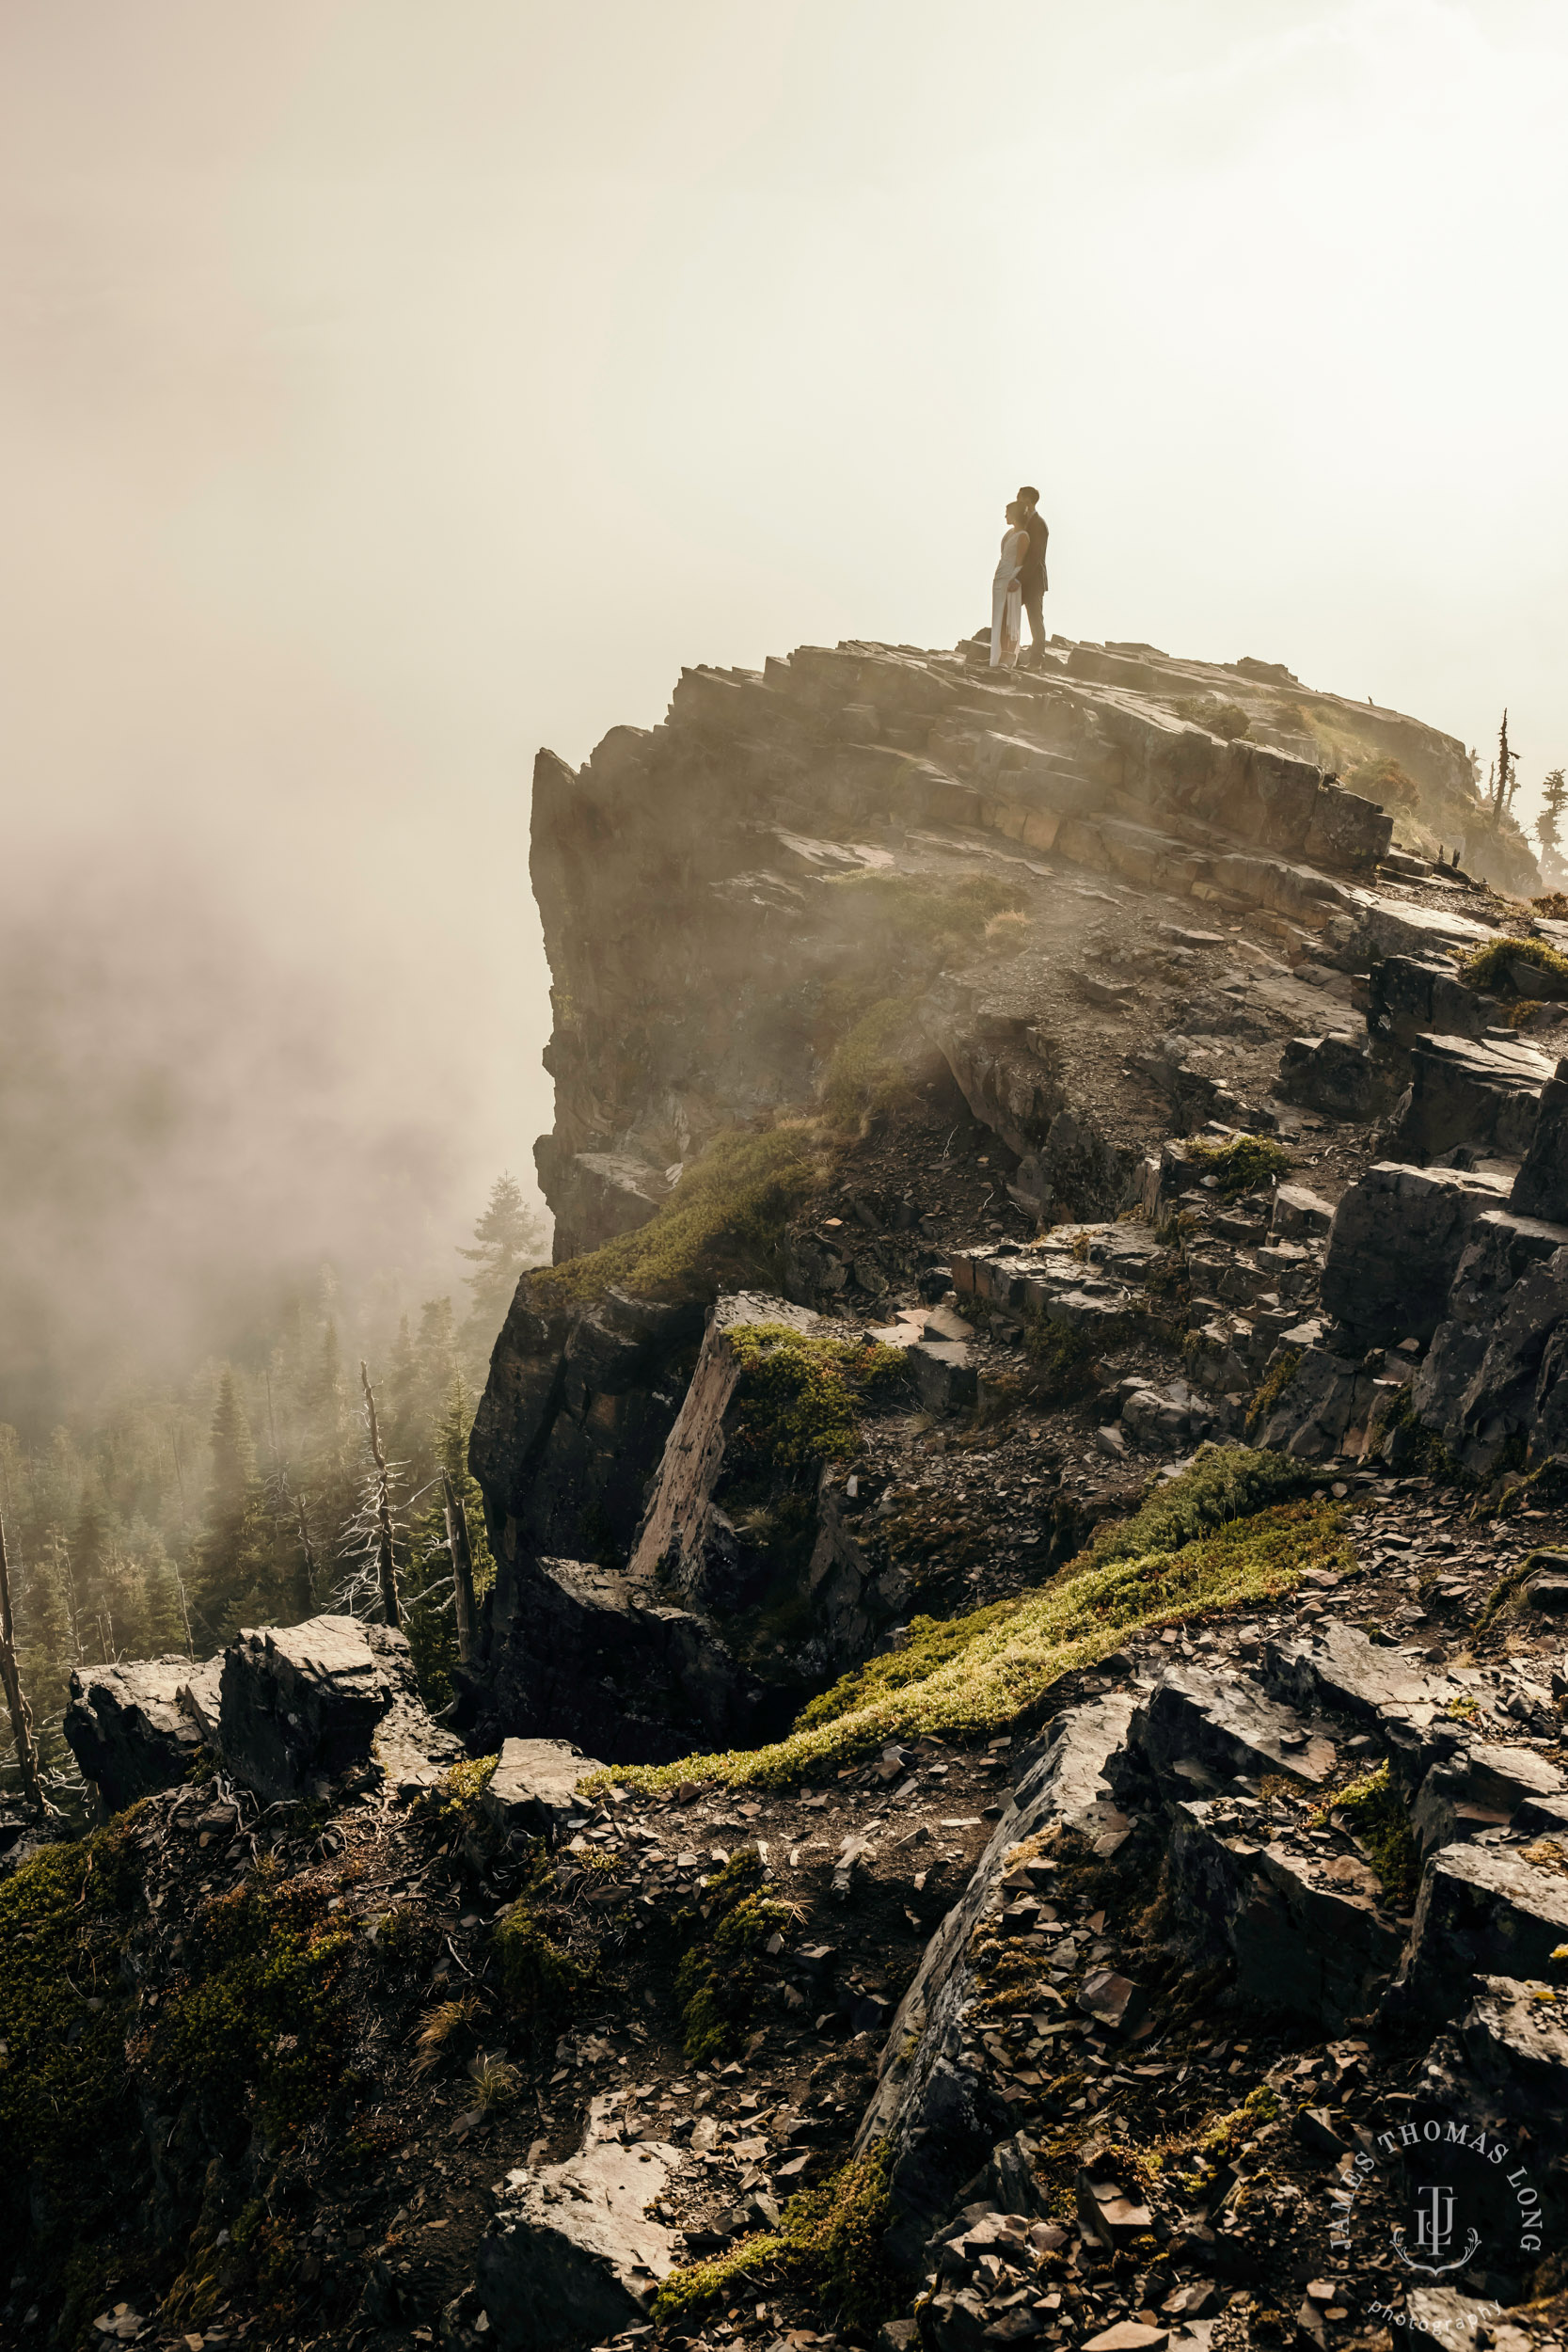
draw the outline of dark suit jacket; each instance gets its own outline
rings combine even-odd
[[[1041,591],[1047,589],[1046,553],[1050,530],[1037,508],[1029,516],[1026,525],[1030,541],[1029,552],[1021,569],[1021,586],[1025,594],[1037,587]]]

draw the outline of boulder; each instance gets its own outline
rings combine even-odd
[[[675,2233],[647,2214],[683,2161],[673,2146],[594,2137],[562,2165],[515,2169],[506,2176],[497,2209],[477,2253],[475,2285],[499,2352],[576,2352],[647,2324],[649,2303],[677,2260]]]
[[[1302,1711],[1337,1714],[1387,1740],[1396,1726],[1424,1725],[1463,1691],[1459,1684],[1418,1669],[1398,1650],[1374,1645],[1360,1629],[1334,1621],[1320,1631],[1299,1638],[1267,1642],[1264,1653],[1264,1679],[1271,1690]]]
[[[85,1777],[97,1784],[103,1805],[111,1814],[160,1789],[180,1785],[206,1751],[201,1725],[182,1702],[182,1689],[192,1676],[191,1661],[176,1655],[72,1671],[63,1725],[65,1737]]]
[[[1001,1913],[1012,1851],[1024,1841],[1053,1829],[1067,1832],[1085,1848],[1109,1851],[1127,1827],[1113,1801],[1107,1770],[1124,1745],[1134,1705],[1130,1695],[1118,1692],[1085,1704],[1059,1719],[1047,1744],[1027,1766],[962,1896],[934,1934],[889,2029],[878,2084],[857,2134],[856,2153],[887,2142],[890,2189],[900,2215],[887,2241],[895,2260],[912,2265],[934,2222],[946,2211],[955,2189],[1007,2129],[988,2090],[985,2058],[965,2033],[966,2015],[981,1989],[970,1943],[987,1912]]]
[[[1376,1163],[1340,1198],[1330,1231],[1322,1280],[1323,1308],[1373,1343],[1390,1343],[1408,1336],[1429,1341],[1443,1316],[1451,1283],[1476,1218],[1486,1210],[1505,1207],[1512,1179],[1480,1171],[1419,1168],[1386,1161]]]
[[[1299,1242],[1326,1236],[1330,1230],[1335,1213],[1332,1205],[1306,1186],[1294,1184],[1280,1184],[1275,1191],[1271,1218],[1271,1231],[1279,1239]]]
[[[1411,1388],[1416,1415],[1476,1474],[1490,1474],[1512,1446],[1523,1445],[1533,1457],[1553,1452],[1568,1423],[1568,1391],[1561,1391],[1561,1367],[1568,1315],[1568,1228],[1495,1211],[1480,1219],[1457,1269],[1443,1318]]]
[[[1365,1034],[1338,1030],[1318,1038],[1293,1038],[1283,1049],[1275,1091],[1280,1100],[1345,1121],[1370,1122],[1382,1117],[1393,1104],[1400,1091],[1400,1078],[1393,1069],[1376,1057]]]
[[[1388,1138],[1389,1151],[1402,1160],[1427,1161],[1463,1145],[1518,1160],[1529,1151],[1542,1090],[1552,1073],[1553,1064],[1533,1047],[1510,1039],[1430,1035],[1418,1038],[1410,1047],[1411,1087],[1409,1097]]]
[[[529,1836],[543,1836],[553,1844],[569,1816],[580,1808],[575,1792],[579,1780],[603,1768],[570,1742],[558,1740],[531,1740],[506,1738],[495,1771],[481,1798],[481,1809],[503,1836],[516,1833]]]
[[[1399,1963],[1403,1940],[1397,1923],[1384,1913],[1378,1883],[1370,1871],[1352,1857],[1302,1855],[1278,1843],[1260,1847],[1237,1830],[1227,1812],[1204,1799],[1174,1805],[1166,1873],[1178,1925],[1204,1956],[1221,1943],[1235,1955],[1237,1996],[1248,2005],[1293,2015],[1333,2031],[1365,2011],[1383,1991]]]
[[[1464,1037],[1479,1037],[1483,1025],[1479,997],[1458,978],[1451,964],[1433,957],[1389,955],[1373,964],[1370,977],[1367,1025],[1370,1034],[1386,1046],[1407,1050],[1423,1032]]]
[[[1568,1224],[1568,1057],[1558,1061],[1554,1074],[1543,1087],[1532,1137],[1511,1193],[1510,1205],[1519,1215]]]
[[[1399,2013],[1437,2018],[1456,2017],[1469,2000],[1476,1978],[1488,1974],[1548,1979],[1553,1952],[1568,1938],[1568,1877],[1561,1868],[1561,1840],[1540,1841],[1557,1861],[1553,1867],[1529,1858],[1534,1849],[1511,1850],[1488,1844],[1453,1844],[1437,1850],[1424,1867],[1407,1954],[1390,2002]]]
[[[225,1762],[239,1779],[269,1802],[312,1793],[342,1772],[370,1759],[373,1735],[395,1703],[394,1676],[368,1640],[369,1629],[348,1616],[325,1615],[290,1627],[244,1631],[224,1655],[221,1688],[220,1734]]]
[[[581,1560],[508,1558],[503,1550],[482,1624],[481,1656],[457,1677],[477,1741],[498,1740],[507,1736],[573,1741],[610,1762],[667,1761],[700,1746],[737,1746],[769,1735],[761,1712],[768,1693],[695,1613],[663,1605],[622,1573]]]
[[[1164,1792],[1184,1799],[1193,1795],[1192,1781],[1181,1772],[1182,1764],[1196,1762],[1218,1783],[1241,1777],[1280,1776],[1306,1788],[1318,1788],[1334,1767],[1336,1748],[1320,1727],[1308,1729],[1296,1710],[1268,1697],[1255,1682],[1233,1676],[1226,1677],[1193,1665],[1168,1670],[1132,1718],[1128,1749],[1151,1772]]]

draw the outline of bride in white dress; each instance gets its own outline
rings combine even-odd
[[[1022,506],[1016,501],[1008,502],[1005,511],[1008,529],[1002,540],[999,561],[993,578],[990,666],[1016,667],[1019,657],[1022,623],[1022,593],[1020,574],[1030,545]]]

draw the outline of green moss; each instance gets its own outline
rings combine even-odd
[[[1096,1388],[1096,1345],[1083,1330],[1047,1319],[1044,1315],[1034,1311],[1025,1316],[1023,1344],[1027,1359],[1036,1370],[1037,1393],[1043,1402],[1070,1403]]]
[[[214,2105],[242,2113],[252,2096],[270,2127],[279,2132],[321,2111],[342,2081],[347,2039],[347,1983],[355,1940],[352,1931],[333,1923],[321,1887],[279,1882],[264,1863],[242,1887],[201,1905],[188,1935],[188,1972],[142,2037],[135,2053],[159,2089],[171,2096],[196,2088]]]
[[[89,2236],[111,2153],[119,2143],[125,2076],[124,2043],[130,2007],[119,1963],[137,1883],[134,1812],[87,1839],[45,1848],[0,1883],[0,2144],[7,2152],[0,2203],[13,2245],[20,2246],[31,2173],[46,2201],[66,2200],[78,2233]]]
[[[684,1173],[669,1199],[647,1224],[585,1255],[528,1277],[530,1295],[544,1311],[598,1295],[612,1284],[641,1296],[672,1299],[703,1296],[747,1279],[771,1279],[784,1226],[822,1179],[815,1131],[803,1123],[778,1127],[767,1133],[721,1135]]]
[[[742,2241],[716,2258],[672,2272],[656,2296],[652,2315],[660,2327],[687,2326],[729,2300],[742,2278],[769,2280],[809,2294],[835,2307],[841,2326],[859,2331],[872,2330],[895,2307],[901,2290],[885,2252],[885,2236],[895,2216],[886,2186],[886,2152],[879,2147],[850,2162],[819,2188],[798,2193],[785,2206],[777,2228]]]
[[[1500,1497],[1496,1506],[1497,1517],[1511,1517],[1530,1509],[1559,1511],[1568,1506],[1568,1455],[1555,1454],[1549,1456]]]
[[[1466,985],[1474,989],[1513,996],[1523,994],[1513,978],[1509,967],[1522,962],[1562,982],[1568,982],[1568,956],[1538,940],[1505,935],[1490,941],[1460,960],[1460,972]]]
[[[735,1478],[816,1469],[826,1459],[847,1457],[859,1449],[859,1417],[864,1409],[887,1408],[905,1396],[909,1368],[902,1351],[869,1341],[842,1341],[808,1336],[783,1323],[736,1326],[727,1336],[740,1370],[730,1428],[726,1440],[726,1471]]]
[[[848,1030],[832,1053],[821,1094],[825,1112],[833,1125],[842,1130],[855,1129],[864,1118],[897,1103],[909,1095],[908,1072],[895,1046],[910,1024],[913,997],[907,994],[881,997]]]
[[[492,1940],[501,1983],[510,2006],[531,2025],[551,2025],[568,2010],[573,2001],[588,1981],[588,1970],[552,1939],[521,1899],[499,1918]]]
[[[1405,1805],[1386,1763],[1370,1773],[1331,1795],[1328,1806],[1346,1815],[1354,1824],[1357,1836],[1386,1893],[1400,1910],[1407,1909],[1414,1900],[1420,1874],[1420,1859]]]
[[[1249,1438],[1263,1428],[1296,1375],[1301,1361],[1301,1350],[1284,1350],[1259,1385],[1247,1406],[1245,1427]]]
[[[1480,1637],[1498,1621],[1520,1613],[1526,1605],[1524,1589],[1544,1565],[1540,1551],[1532,1550],[1505,1574],[1493,1588],[1473,1624],[1472,1639]]]
[[[1174,1550],[1213,1530],[1295,1497],[1320,1483],[1321,1472],[1276,1454],[1241,1447],[1205,1444],[1180,1476],[1154,1486],[1137,1513],[1125,1520],[1107,1522],[1090,1546],[1090,1556],[1101,1561]]]
[[[763,1893],[764,1868],[754,1847],[738,1851],[705,1890],[701,1915],[688,1915],[689,1925],[706,1914],[706,1933],[684,1957],[676,1973],[676,1994],[682,2004],[685,2057],[689,2065],[722,2063],[738,2053],[751,2022],[762,1979],[760,1963],[768,1942],[788,1923],[787,1909]]]
[[[1106,1532],[1051,1582],[954,1620],[914,1617],[905,1647],[871,1661],[808,1705],[787,1737],[772,1745],[658,1766],[617,1768],[616,1777],[653,1789],[688,1779],[778,1786],[809,1778],[876,1753],[889,1741],[927,1736],[962,1740],[994,1732],[1027,1715],[1064,1675],[1092,1666],[1133,1632],[1244,1602],[1253,1607],[1291,1590],[1308,1567],[1343,1572],[1354,1565],[1336,1507],[1297,1501],[1236,1514],[1303,1481],[1302,1466],[1236,1449],[1213,1450],[1121,1530]]]
[[[450,1768],[432,1789],[423,1792],[416,1802],[419,1817],[443,1829],[465,1829],[478,1819],[479,1799],[498,1768],[499,1754],[483,1757],[463,1759]]]
[[[1204,1173],[1218,1178],[1218,1197],[1225,1201],[1285,1177],[1294,1164],[1281,1144],[1253,1135],[1238,1135],[1220,1144],[1196,1140],[1187,1146],[1191,1157],[1200,1164]]]

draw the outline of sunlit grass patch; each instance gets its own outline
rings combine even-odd
[[[758,1749],[686,1758],[668,1765],[617,1768],[614,1777],[652,1790],[688,1779],[775,1786],[812,1779],[875,1754],[889,1742],[929,1736],[947,1740],[972,1740],[1014,1724],[1067,1674],[1091,1666],[1135,1632],[1243,1603],[1255,1606],[1291,1591],[1307,1569],[1347,1570],[1355,1564],[1338,1506],[1300,1499],[1303,1466],[1239,1449],[1206,1449],[1191,1470],[1150,1498],[1135,1518],[1103,1534],[1051,1582],[951,1620],[916,1616],[904,1648],[872,1660],[808,1704],[784,1740]],[[1298,1500],[1274,1500],[1295,1489]]]

